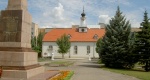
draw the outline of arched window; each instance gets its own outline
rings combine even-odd
[[[77,54],[78,53],[78,49],[77,46],[74,46],[74,54]]]
[[[87,54],[91,53],[90,52],[90,46],[87,46]]]
[[[47,54],[45,51],[44,55],[46,56]]]
[[[52,51],[53,50],[53,46],[51,44],[48,49]]]

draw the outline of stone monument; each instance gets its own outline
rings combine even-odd
[[[51,60],[54,60],[54,53],[52,53]]]
[[[88,56],[89,54],[89,61],[91,61],[91,56],[89,52]]]
[[[26,80],[31,77],[41,73],[44,72],[44,68],[39,65],[37,61],[37,53],[33,51],[32,52],[30,41],[31,43],[31,28],[32,18],[28,11],[27,6],[27,0],[8,0],[8,5],[6,9],[7,10],[2,10],[0,14],[0,66],[4,67],[3,68],[2,79],[5,78],[15,78],[12,80],[21,79]]]

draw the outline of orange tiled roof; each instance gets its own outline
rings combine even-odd
[[[71,36],[70,41],[73,42],[96,42],[97,40],[93,38],[96,33],[98,36],[98,38],[102,38],[105,33],[105,29],[88,29],[88,31],[84,33],[80,32],[78,32],[76,28],[63,28],[65,29],[56,28],[58,29],[54,29],[49,32],[46,34],[45,35],[43,41],[46,42],[53,42],[57,41],[58,37],[59,38],[64,34],[68,35],[69,33]]]

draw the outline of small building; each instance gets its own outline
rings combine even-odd
[[[58,38],[59,38],[64,34],[68,35],[69,40],[70,38],[71,46],[69,52],[66,54],[65,55],[66,58],[85,58],[89,56],[90,55],[92,57],[99,57],[98,54],[97,52],[96,54],[96,43],[98,39],[103,37],[105,33],[105,29],[103,28],[88,28],[86,24],[86,19],[85,15],[87,14],[84,13],[84,9],[83,8],[83,13],[81,15],[81,24],[79,26],[70,28],[55,28],[50,31],[46,34],[45,35],[43,40],[42,49],[42,55],[43,57],[47,57],[51,55],[53,52],[55,56],[55,57],[60,58],[58,57],[62,57],[62,55],[58,53],[58,46],[56,42]]]
[[[46,28],[39,28],[38,31],[38,33],[46,33]]]
[[[38,28],[39,28],[38,24],[32,22],[31,31],[31,36],[32,38],[36,37],[37,39],[38,33]]]

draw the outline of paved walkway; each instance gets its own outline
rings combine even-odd
[[[96,62],[94,63],[93,61],[89,62],[88,60],[72,60],[75,61],[75,64],[71,66],[67,67],[46,67],[47,70],[71,70],[75,72],[75,73],[72,78],[71,80],[141,80],[139,79],[138,79],[134,77],[121,74],[115,73],[108,71],[104,71],[106,70],[101,69],[99,64],[96,64]]]

